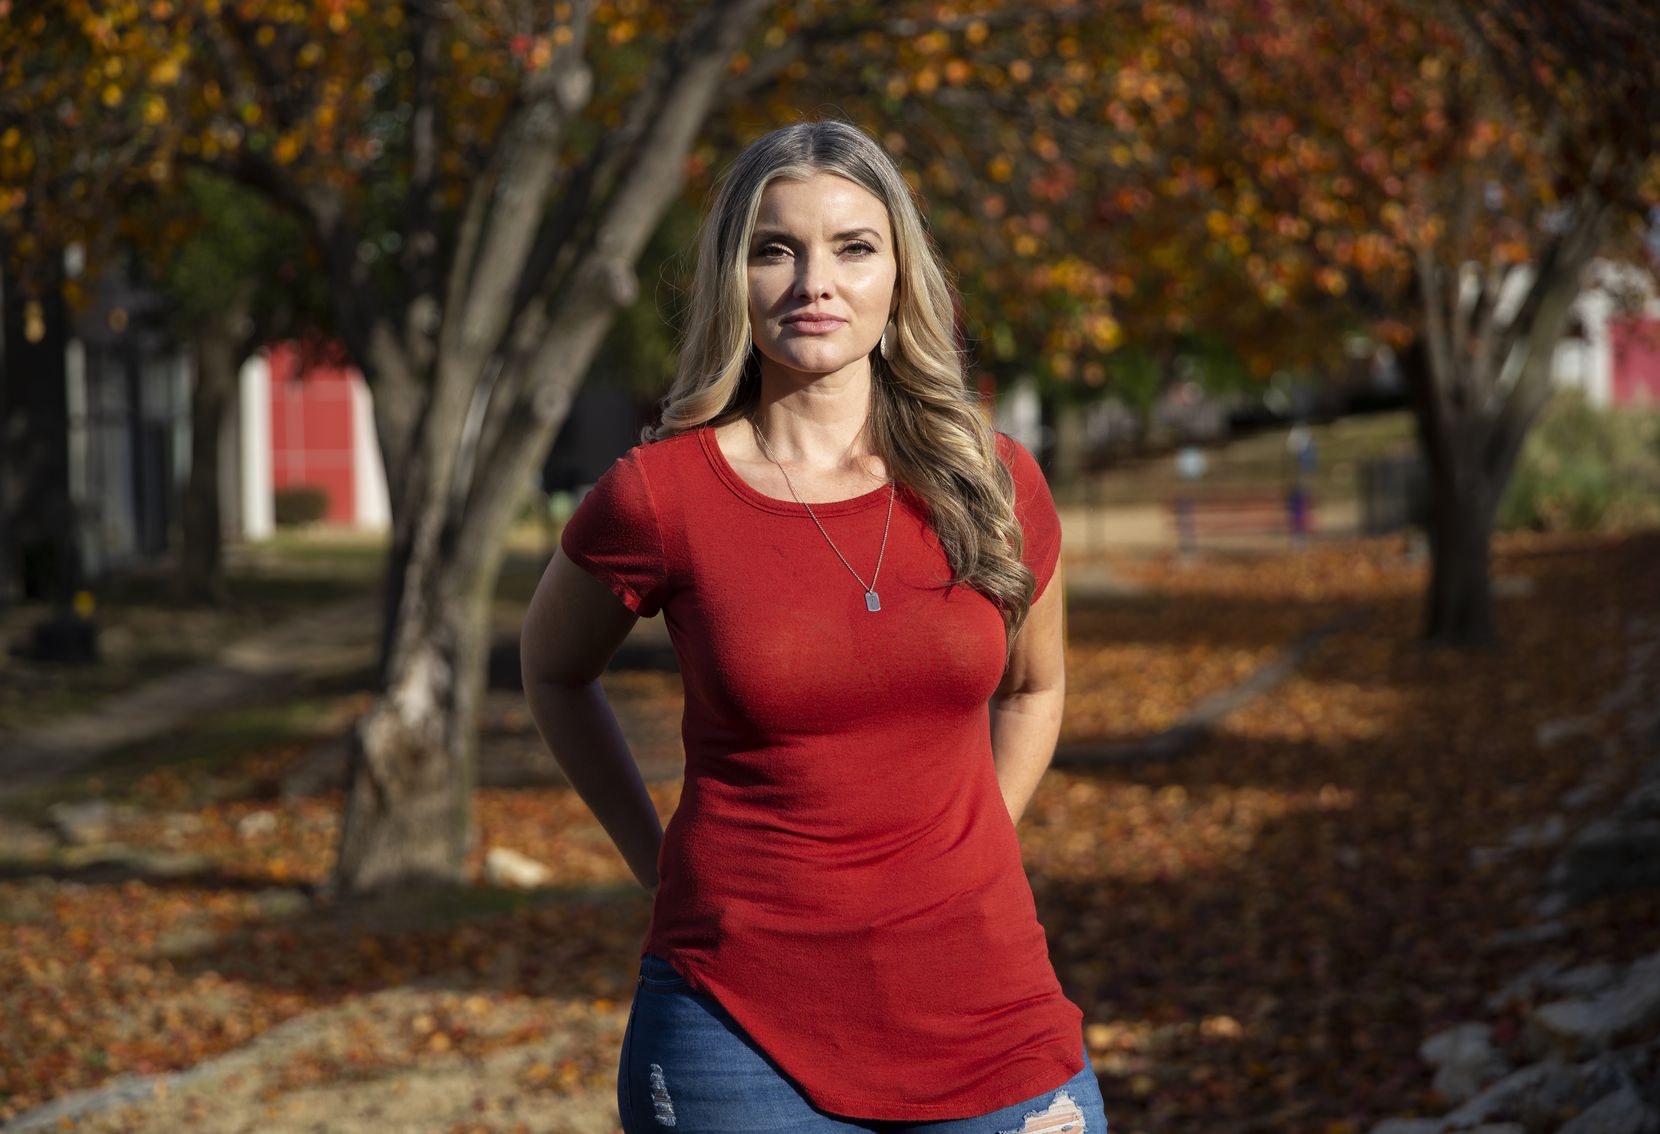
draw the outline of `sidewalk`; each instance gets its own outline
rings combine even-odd
[[[73,772],[118,749],[166,733],[199,716],[252,701],[273,684],[300,675],[327,677],[363,668],[373,663],[378,641],[380,609],[377,598],[365,595],[326,605],[230,645],[209,660],[110,697],[91,710],[14,734],[0,734],[0,799]]]
[[[1177,551],[1177,532],[1168,506],[1161,503],[1110,505],[1061,504],[1056,507],[1061,521],[1063,547],[1070,553],[1148,554]],[[1318,502],[1313,513],[1312,538],[1355,535],[1360,526],[1359,504],[1352,500]],[[1199,550],[1284,550],[1290,545],[1287,535],[1274,533],[1245,534],[1200,532]]]

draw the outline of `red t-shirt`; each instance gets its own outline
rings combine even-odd
[[[643,617],[663,610],[684,679],[685,784],[659,854],[660,886],[643,950],[666,958],[695,990],[715,998],[824,1111],[863,1119],[938,1120],[984,1114],[1058,1087],[1083,1068],[1081,1012],[1060,989],[993,765],[988,702],[1002,678],[1005,630],[993,603],[965,584],[945,589],[950,567],[938,540],[901,488],[876,586],[881,610],[868,611],[863,590],[800,504],[763,495],[735,474],[707,426],[635,448],[616,461],[582,501],[563,532],[560,547]],[[1046,482],[1027,449],[1000,433],[997,447],[1017,483],[1024,560],[1044,588],[1059,558],[1060,526]],[[867,582],[877,560],[890,491],[885,486],[849,500],[812,505],[835,545]]]

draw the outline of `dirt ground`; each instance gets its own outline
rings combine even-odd
[[[597,1010],[593,1006],[532,1000],[481,1003],[452,991],[397,987],[290,1020],[234,1052],[183,1074],[110,1084],[93,1095],[107,1107],[83,1116],[47,1113],[3,1129],[74,1130],[91,1134],[254,1134],[366,1134],[385,1131],[464,1132],[483,1128],[539,1134],[608,1134],[619,1129],[613,1084],[604,1083],[607,1068],[592,1066],[588,1052],[619,1053],[628,1006]],[[480,1031],[510,1045],[483,1056],[436,1051],[413,1067],[361,1066],[342,1076],[338,1069],[354,1052],[389,1042],[404,1020],[470,1015],[484,1022]],[[545,1038],[529,1044],[511,1044],[515,1029],[539,1031],[546,1026]]]

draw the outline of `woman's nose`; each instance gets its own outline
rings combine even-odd
[[[832,259],[826,256],[809,253],[800,257],[798,261],[797,292],[802,298],[814,299],[830,295],[834,289],[832,266]]]

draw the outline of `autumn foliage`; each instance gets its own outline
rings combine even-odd
[[[1121,345],[1163,352],[1200,333],[1227,341],[1255,373],[1334,355],[1337,327],[1368,331],[1400,345],[1413,335],[1412,255],[1428,241],[1448,260],[1512,266],[1538,257],[1541,213],[1559,205],[1598,161],[1593,142],[1616,107],[1652,105],[1655,76],[1639,55],[1607,56],[1649,30],[1639,6],[1603,6],[1596,20],[1496,4],[1337,3],[973,3],[776,5],[732,58],[722,107],[689,163],[696,191],[742,139],[803,114],[848,113],[879,131],[933,204],[936,234],[959,273],[983,362],[997,370],[1029,366],[1056,381],[1103,387]],[[0,135],[0,215],[88,223],[120,182],[170,180],[180,165],[202,165],[257,182],[295,206],[320,186],[351,193],[367,256],[391,272],[420,262],[407,224],[425,209],[455,222],[513,107],[540,82],[580,83],[588,106],[558,143],[572,164],[625,122],[628,106],[680,17],[675,5],[613,0],[597,4],[441,4],[443,33],[421,53],[408,6],[347,0],[92,4],[82,0],[11,19],[2,39],[9,127]],[[408,166],[411,136],[428,127],[443,137],[428,170]],[[1654,128],[1633,109],[1620,132],[1639,160]],[[1623,191],[1638,212],[1657,192],[1653,169]],[[435,123],[413,120],[424,90],[439,113]],[[432,187],[426,200],[400,202],[414,178]],[[37,236],[20,225],[15,252],[26,256]]]

